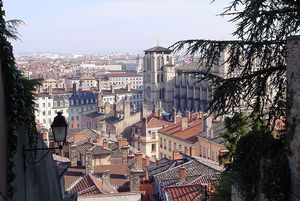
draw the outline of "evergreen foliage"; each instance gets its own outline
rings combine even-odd
[[[26,126],[30,145],[35,147],[35,141],[37,134],[34,112],[34,95],[35,87],[41,82],[38,80],[29,80],[23,77],[20,71],[16,67],[13,53],[13,49],[8,39],[17,39],[18,35],[16,29],[18,28],[14,25],[19,25],[20,21],[10,21],[7,23],[4,19],[5,13],[3,9],[2,10],[3,4],[1,0],[0,1],[0,51],[1,71],[4,83],[5,105],[5,109],[7,120],[8,152],[8,185],[7,200],[13,200],[13,196],[15,189],[12,185],[12,181],[14,180],[15,176],[13,169],[15,165],[13,159],[16,152],[18,142],[16,132],[18,128],[22,123]]]
[[[227,168],[227,170],[238,187],[245,200],[258,200],[261,191],[264,195],[266,200],[289,200],[289,192],[290,182],[287,155],[287,147],[291,138],[293,125],[289,125],[289,131],[283,130],[275,137],[273,131],[274,121],[287,115],[290,104],[289,98],[293,92],[288,92],[286,81],[286,70],[287,48],[286,41],[288,37],[300,32],[300,0],[232,0],[220,16],[231,16],[231,22],[236,23],[236,29],[233,33],[235,40],[220,41],[200,39],[179,41],[171,47],[176,51],[185,50],[187,55],[196,56],[199,60],[199,70],[192,73],[203,80],[207,80],[213,85],[213,96],[209,110],[217,115],[232,114],[240,111],[241,103],[246,105],[246,110],[251,111],[250,120],[244,119],[242,114],[235,114],[232,119],[226,119],[227,132],[223,133],[229,153],[225,157],[233,162]],[[228,68],[227,74],[220,76],[213,73],[213,67],[225,64]],[[228,54],[223,61],[219,59],[224,52]]]

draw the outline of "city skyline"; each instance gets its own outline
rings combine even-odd
[[[195,0],[182,1],[176,0],[172,1],[144,0],[132,0],[122,1],[118,0],[108,1],[97,1],[91,0],[87,2],[75,1],[69,1],[47,0],[43,1],[31,0],[4,0],[4,7],[6,10],[6,20],[15,19],[19,19],[24,21],[26,25],[19,28],[20,37],[21,41],[12,41],[15,53],[19,54],[24,53],[34,53],[36,52],[93,54],[115,52],[123,53],[128,52],[139,53],[148,48],[158,44],[167,47],[179,40],[203,38],[210,39],[229,39],[233,30],[233,25],[227,21],[230,19],[218,16],[223,10],[227,1],[221,0],[213,3],[209,0],[200,2]]]

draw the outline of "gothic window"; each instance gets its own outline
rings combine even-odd
[[[165,58],[161,57],[161,71],[164,65],[164,59]]]
[[[148,85],[146,92],[148,98],[150,99],[151,97],[151,89]]]
[[[160,57],[157,57],[156,60],[156,64],[157,70],[160,70],[160,65],[161,67],[160,61]]]

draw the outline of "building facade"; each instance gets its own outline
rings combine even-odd
[[[171,50],[160,46],[158,46],[145,50],[144,63],[144,69],[143,74],[144,78],[144,99],[146,104],[153,105],[157,100],[161,100],[164,108],[167,111],[172,111],[174,100],[174,82],[175,76],[174,59]]]

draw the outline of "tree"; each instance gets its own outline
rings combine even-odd
[[[267,114],[271,117],[275,117],[284,116],[286,111],[286,82],[285,78],[286,62],[286,41],[287,37],[299,32],[300,28],[300,1],[294,0],[233,0],[221,15],[222,16],[228,15],[232,17],[231,22],[235,23],[237,27],[233,35],[238,40],[220,41],[199,39],[195,40],[186,40],[177,42],[171,46],[176,52],[186,48],[186,54],[199,56],[199,71],[194,73],[202,75],[211,82],[214,87],[213,98],[210,109],[220,115],[237,112],[241,102],[247,103],[247,108],[252,110],[252,117],[262,117]],[[228,65],[228,78],[223,78],[211,73],[211,70],[214,65],[219,65],[218,61],[222,52],[228,52],[229,56],[221,65]],[[237,73],[239,76],[229,77],[231,73]]]
[[[199,70],[192,73],[196,76],[200,76],[202,80],[207,80],[213,85],[213,94],[209,110],[219,115],[232,114],[240,110],[240,103],[243,102],[251,112],[250,118],[253,123],[244,134],[237,137],[236,132],[232,131],[223,136],[230,149],[229,153],[233,160],[230,171],[241,190],[245,200],[256,200],[262,191],[266,199],[273,200],[289,200],[289,169],[287,161],[287,147],[289,142],[286,137],[284,129],[280,138],[274,138],[271,123],[277,119],[286,116],[288,105],[287,97],[286,70],[287,49],[286,41],[289,36],[299,33],[300,29],[300,0],[233,0],[220,16],[232,16],[230,21],[236,24],[236,29],[233,33],[235,40],[221,41],[200,39],[179,41],[170,47],[175,51],[185,50],[187,55],[199,57]],[[223,77],[214,74],[212,68],[216,65],[228,65],[228,74]],[[223,62],[219,63],[220,55],[225,52],[229,55]],[[236,125],[232,124],[235,130],[243,128],[244,124]],[[229,132],[231,125],[226,125]]]

